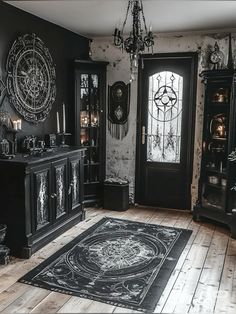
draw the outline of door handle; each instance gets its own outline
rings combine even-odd
[[[144,146],[146,139],[146,134],[147,136],[146,131],[146,127],[144,126],[142,126],[142,133],[141,142]]]

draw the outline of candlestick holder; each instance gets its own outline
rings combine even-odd
[[[57,134],[61,137],[61,142],[60,147],[63,148],[68,147],[70,146],[66,144],[66,137],[71,136],[71,133],[63,133],[65,132]]]

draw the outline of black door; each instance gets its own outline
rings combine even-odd
[[[191,199],[192,162],[195,109],[195,89],[197,57],[196,53],[186,53],[184,54],[168,54],[148,56],[143,57],[142,67],[140,65],[139,86],[138,125],[137,146],[136,191],[136,203],[157,206],[168,208],[190,209]]]

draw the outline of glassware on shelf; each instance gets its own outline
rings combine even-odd
[[[227,134],[226,133],[226,124],[227,120],[226,115],[227,114],[221,113],[216,115],[211,119],[210,126],[210,132],[212,136],[213,139],[226,139]]]
[[[98,182],[99,180],[99,170],[98,166],[94,166],[90,168],[90,182]]]
[[[99,153],[97,148],[91,148],[90,158],[91,164],[96,163],[100,162],[99,161]]]
[[[91,142],[91,146],[95,147],[98,146],[99,137],[99,133],[98,128],[91,128],[90,133]]]
[[[81,122],[80,120],[81,126],[82,127],[88,127],[90,123],[89,114],[90,113],[86,111],[82,111],[80,112],[80,116]]]
[[[97,111],[93,111],[91,114],[91,126],[94,127],[100,126],[99,125],[99,115]]]
[[[212,102],[219,103],[228,103],[229,99],[229,88],[220,88],[216,90],[215,90],[212,95]]]
[[[208,177],[208,182],[211,184],[219,184],[219,177],[211,175],[209,176]]]
[[[81,129],[80,140],[81,147],[82,146],[89,146],[89,135],[88,130],[84,129]]]
[[[226,187],[227,183],[227,179],[223,178],[221,178],[221,185],[222,187]]]

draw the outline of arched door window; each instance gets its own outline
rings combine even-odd
[[[162,71],[149,77],[148,106],[147,151],[147,161],[167,163],[180,163],[181,141],[182,102],[183,92],[183,77],[174,72],[166,71]]]

